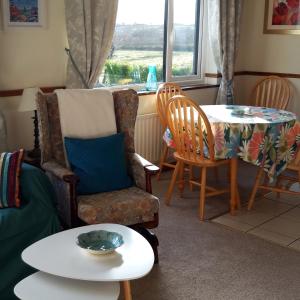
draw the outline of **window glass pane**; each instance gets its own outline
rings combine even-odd
[[[112,48],[103,72],[99,79],[99,85],[106,85],[106,86],[127,84],[146,83],[148,72],[148,66],[155,64],[157,71],[157,80],[162,82],[163,51],[164,29],[164,10],[165,0],[119,0],[115,34],[114,35]]]
[[[174,18],[173,22],[174,36],[173,52],[172,61],[172,76],[196,75],[196,68],[193,67],[196,63],[194,54],[196,47],[195,49],[196,42],[197,44],[196,33],[199,31],[196,31],[196,8],[197,0],[174,0]]]

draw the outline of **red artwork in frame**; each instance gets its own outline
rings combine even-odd
[[[0,0],[1,7],[0,11],[3,10],[3,21],[5,27],[15,26],[24,27],[29,27],[27,26],[36,27],[44,27],[46,22],[45,23],[46,13],[46,0]]]
[[[266,0],[265,15],[264,33],[289,34],[300,34],[300,0]]]

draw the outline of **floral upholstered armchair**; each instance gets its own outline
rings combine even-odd
[[[42,160],[41,164],[46,173],[49,177],[56,191],[58,200],[57,207],[61,221],[66,228],[74,227],[86,224],[109,223],[116,223],[129,226],[138,231],[149,241],[154,251],[155,257],[157,262],[157,251],[158,241],[155,235],[148,230],[158,226],[159,199],[152,195],[151,182],[151,176],[156,174],[160,170],[135,152],[134,141],[134,132],[138,106],[138,97],[136,91],[128,90],[116,91],[112,93],[117,132],[121,132],[125,134],[125,150],[127,161],[128,172],[132,177],[134,185],[128,188],[119,190],[89,195],[77,195],[77,186],[79,179],[71,170],[68,165],[65,155],[64,142],[60,117],[60,112],[57,94],[43,94],[39,93],[37,99],[37,107],[39,119],[41,150]],[[77,120],[76,114],[73,118]]]

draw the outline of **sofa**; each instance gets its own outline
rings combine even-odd
[[[44,172],[40,169],[28,164],[23,163],[21,168],[20,181],[20,188],[21,206],[18,208],[0,208],[0,300],[6,300],[17,299],[14,295],[13,290],[15,285],[24,278],[35,271],[21,260],[21,254],[24,249],[33,243],[60,230],[60,224],[54,207],[55,201],[55,195],[51,184]]]

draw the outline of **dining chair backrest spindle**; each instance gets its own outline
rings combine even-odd
[[[272,108],[281,109],[285,110],[289,103],[291,96],[291,90],[289,82],[285,79],[277,76],[268,76],[257,83],[251,95],[252,105]]]
[[[207,117],[201,108],[193,101],[186,96],[181,95],[179,96],[175,96],[170,99],[167,110],[167,123],[175,140],[176,153],[184,159],[192,163],[198,163],[205,160],[209,160],[214,161],[214,140],[210,124]]]
[[[177,95],[181,95],[184,93],[183,92],[180,86],[174,83],[167,82],[160,85],[156,93],[156,102],[157,112],[159,116],[161,124],[162,124],[163,130],[165,130],[167,126],[166,117],[166,111],[168,102],[173,96]]]

